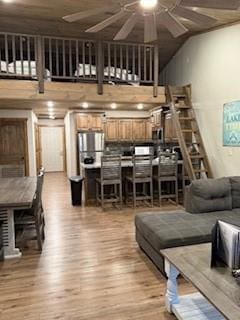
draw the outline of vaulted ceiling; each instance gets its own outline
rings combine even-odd
[[[75,37],[87,39],[91,38],[96,39],[112,40],[114,36],[123,24],[123,20],[120,20],[99,33],[90,35],[84,32],[88,28],[117,12],[116,5],[121,5],[132,2],[124,0],[120,1],[112,0],[12,0],[9,2],[0,1],[0,31],[35,34],[50,35],[69,37]],[[181,19],[181,22],[191,31],[187,34],[175,39],[172,36],[165,28],[160,25],[158,29],[159,34],[159,38],[158,42],[160,47],[161,57],[160,63],[162,68],[168,62],[178,49],[186,40],[191,35],[204,31],[206,30],[186,20]],[[198,9],[199,12],[207,14],[218,19],[218,21],[214,27],[218,27],[224,25],[234,23],[240,21],[240,11],[213,10],[207,9]],[[107,6],[109,9],[105,12],[85,19],[78,22],[72,23],[65,22],[62,18],[62,16],[86,10],[95,8],[100,6]],[[143,23],[139,22],[133,31],[126,41],[143,43]],[[177,0],[161,0],[163,4],[169,7],[174,4]]]

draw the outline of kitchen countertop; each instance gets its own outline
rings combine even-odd
[[[92,164],[87,164],[81,163],[81,168],[86,169],[97,169],[101,168],[101,164],[100,162],[96,162]],[[124,168],[129,167],[133,167],[133,162],[130,160],[122,160],[122,167]],[[158,158],[157,158],[153,160],[152,164],[153,166],[157,166],[158,164]],[[182,164],[184,162],[182,161],[178,161],[178,164]]]

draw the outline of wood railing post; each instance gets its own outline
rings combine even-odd
[[[158,45],[155,45],[154,48],[154,81],[153,96],[156,97],[158,96],[158,92],[159,76],[159,50]]]
[[[36,54],[37,60],[36,64],[37,70],[38,85],[39,87],[39,93],[44,93],[44,56],[43,39],[40,35],[39,37],[38,35],[36,44],[37,56]]]
[[[103,50],[103,46],[101,41],[98,41],[97,48],[97,60],[98,64],[97,65],[97,72],[98,90],[98,94],[101,95],[103,94],[103,83],[104,71]]]

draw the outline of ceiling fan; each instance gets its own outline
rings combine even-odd
[[[169,8],[162,4],[160,0],[139,0],[126,4],[120,8],[120,11],[94,26],[85,31],[89,33],[96,33],[104,29],[114,23],[123,18],[127,18],[126,22],[115,36],[114,40],[125,40],[142,17],[144,21],[144,42],[147,43],[152,42],[158,39],[157,30],[158,23],[165,26],[175,38],[185,34],[189,30],[176,18],[179,17],[189,20],[198,25],[207,28],[213,26],[217,21],[216,19],[207,15],[197,12],[195,8],[208,8],[222,10],[237,10],[240,5],[240,0],[202,0],[198,1],[194,0],[177,0],[175,4]],[[68,22],[73,22],[108,11],[110,7],[102,7],[100,8],[92,9],[69,15],[63,17],[64,20]],[[115,7],[111,9],[115,10]]]

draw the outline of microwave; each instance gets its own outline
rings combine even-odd
[[[152,140],[162,143],[164,142],[164,132],[163,128],[156,128],[152,130]]]

